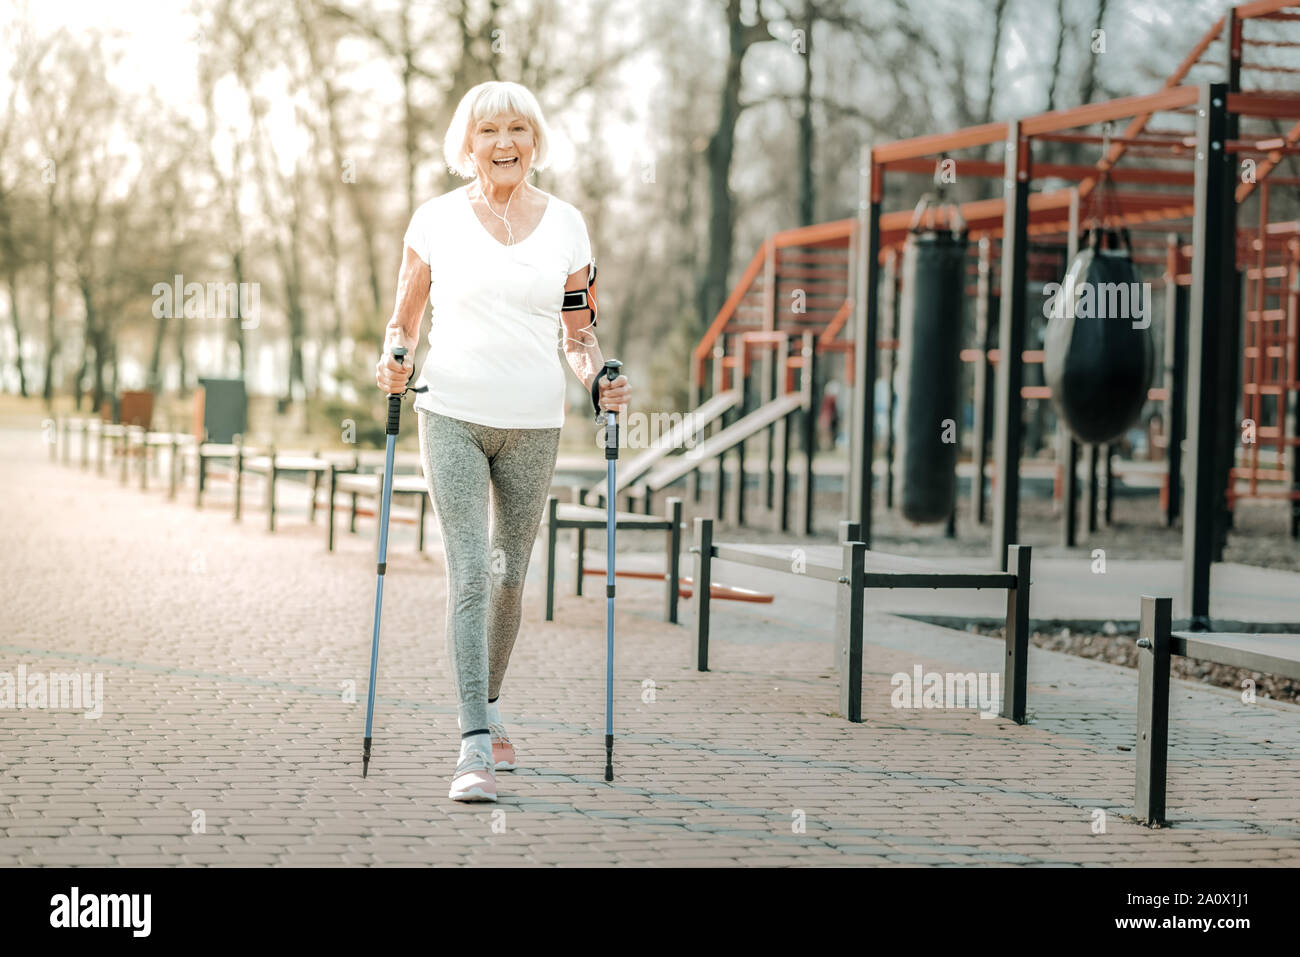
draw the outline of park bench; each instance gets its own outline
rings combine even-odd
[[[1170,666],[1172,655],[1300,680],[1300,634],[1259,634],[1171,631],[1171,598],[1142,596],[1138,640],[1138,690],[1135,814],[1149,824],[1161,824],[1165,822],[1167,770]]]
[[[350,497],[349,533],[356,533],[356,519],[359,513],[358,499],[364,498],[376,500],[375,514],[379,511],[378,504],[382,491],[383,474],[360,473],[331,466],[328,471],[328,491],[327,550],[332,552],[334,548],[336,495],[342,493]],[[418,500],[417,537],[417,551],[423,553],[425,545],[425,523],[429,502],[428,487],[423,474],[400,473],[393,475],[392,495],[414,495]],[[403,521],[407,519],[396,515],[390,509],[390,521]],[[376,530],[378,535],[379,525],[377,521]]]
[[[244,453],[242,444],[228,443],[195,442],[187,446],[183,454],[183,461],[193,458],[195,466],[195,493],[194,506],[199,509],[202,505],[202,499],[207,486],[209,462],[216,459],[230,459],[233,465],[232,474],[238,475],[239,464],[238,460]],[[235,493],[238,498],[241,488],[241,482],[235,481]]]
[[[104,422],[96,416],[60,416],[53,420],[54,436],[49,445],[51,459],[67,465],[70,461],[73,432],[78,432],[80,436],[79,448],[81,468],[87,468],[89,456],[89,438],[93,433],[96,443],[96,472],[103,475],[104,443],[106,438],[112,440],[115,445],[120,445],[120,439],[126,435],[127,426]]]
[[[1025,720],[1029,631],[1030,546],[1008,546],[1007,572],[934,566],[919,559],[867,550],[865,544],[854,540],[861,532],[857,523],[840,522],[841,546],[722,544],[713,540],[713,519],[697,517],[694,524],[694,597],[696,617],[695,666],[699,671],[709,671],[710,587],[713,561],[728,561],[836,584],[838,588],[835,630],[840,676],[840,707],[847,720],[860,723],[865,590],[870,588],[1005,589],[1007,593],[1004,688],[1001,715],[1023,725]]]
[[[241,513],[241,489],[243,472],[265,475],[268,530],[274,532],[277,506],[276,490],[279,474],[286,472],[304,472],[310,476],[309,522],[315,523],[318,493],[322,478],[334,472],[353,472],[359,465],[359,455],[343,453],[322,454],[318,451],[308,452],[279,452],[273,446],[266,453],[249,455],[236,453],[235,500],[235,520],[239,520]]]
[[[145,448],[142,455],[140,481],[142,491],[146,489],[148,480],[147,465],[152,462],[154,469],[154,475],[158,476],[160,452],[164,448],[168,450],[169,497],[174,497],[178,462],[181,456],[181,448],[193,442],[193,436],[187,433],[159,432],[150,432],[144,435]],[[150,454],[149,449],[155,450]]]
[[[555,495],[548,497],[543,523],[547,529],[546,562],[546,621],[554,621],[557,535],[561,529],[577,529],[576,571],[575,594],[582,595],[582,582],[585,574],[584,561],[585,531],[590,530],[605,530],[607,526],[607,510],[579,503],[560,503]],[[670,497],[667,501],[666,515],[662,517],[615,511],[615,527],[617,531],[665,531],[665,587],[666,591],[665,620],[677,624],[680,571],[681,524],[681,499]]]
[[[61,436],[62,442],[62,461],[67,464],[71,451],[71,433],[79,432],[79,448],[80,468],[87,469],[89,461],[89,435],[94,432],[98,443],[102,422],[97,416],[70,416],[56,419],[56,444]],[[55,444],[51,444],[51,456],[55,459]]]

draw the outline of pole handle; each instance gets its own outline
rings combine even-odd
[[[605,459],[610,460],[618,460],[618,430],[617,411],[607,409],[604,413],[605,431]],[[612,382],[618,378],[622,364],[618,359],[607,359],[602,370],[597,376],[592,388],[599,394],[599,383],[602,376]]]
[[[388,412],[386,434],[396,436],[399,432],[400,424],[401,402],[402,393],[391,393],[388,399]],[[399,363],[404,365],[404,359],[409,351],[403,346],[395,346],[392,350],[391,354]]]

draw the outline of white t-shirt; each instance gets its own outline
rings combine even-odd
[[[503,245],[488,232],[471,205],[467,184],[424,203],[415,212],[403,239],[430,268],[431,329],[428,338],[430,346],[417,385],[428,385],[429,391],[417,394],[414,408],[497,428],[552,428],[564,425],[566,368],[558,348],[562,340],[561,309],[566,278],[591,262],[591,249],[585,223],[577,208],[550,194],[542,218],[532,232],[512,245]]]

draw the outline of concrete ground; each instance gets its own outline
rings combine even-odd
[[[436,534],[425,557],[414,554],[411,527],[394,526],[385,592],[373,762],[365,781],[360,767],[374,594],[374,548],[369,519],[331,555],[292,491],[285,491],[276,534],[268,533],[258,507],[261,482],[250,482],[244,522],[232,522],[228,489],[215,482],[201,511],[183,494],[170,503],[157,482],[146,492],[51,461],[36,429],[0,429],[0,571],[8,585],[0,629],[0,673],[80,672],[103,676],[103,716],[45,708],[0,710],[0,865],[788,864],[1293,865],[1300,863],[1300,708],[1176,680],[1172,693],[1168,828],[1148,829],[1132,820],[1136,675],[1122,668],[1032,648],[1029,663],[1031,724],[1020,726],[967,709],[896,709],[890,704],[894,673],[1000,671],[1002,645],[986,638],[870,612],[861,725],[839,718],[830,644],[830,594],[784,594],[771,605],[715,604],[711,673],[690,668],[690,603],[679,626],[662,621],[662,584],[621,580],[616,625],[616,781],[603,782],[604,601],[562,580],[555,622],[543,622],[540,542],[534,558],[521,633],[501,698],[521,767],[498,775],[498,805],[457,805],[445,797],[459,739],[443,644],[444,574]],[[719,566],[718,578],[747,585],[736,566]]]

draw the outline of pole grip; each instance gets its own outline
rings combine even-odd
[[[619,447],[617,413],[612,409],[605,412],[605,460],[617,460]],[[593,386],[598,383],[602,375],[612,382],[619,377],[622,364],[618,359],[607,359]]]
[[[401,394],[389,394],[389,401],[386,434],[395,436],[399,433],[401,405]],[[404,365],[404,360],[409,350],[402,346],[397,346],[392,349],[392,356],[399,364]]]
[[[617,412],[607,410],[605,428],[605,459],[610,460],[617,460],[619,446]]]

